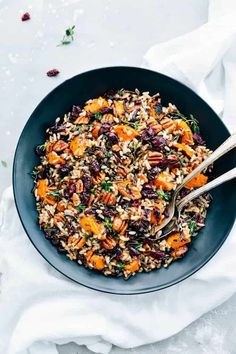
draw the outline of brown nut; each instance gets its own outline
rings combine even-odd
[[[85,116],[80,116],[75,120],[74,124],[88,124],[90,119],[89,117]]]
[[[104,114],[101,120],[103,124],[104,123],[112,124],[114,120],[114,116],[113,115],[108,113],[109,114]]]
[[[172,133],[176,128],[176,122],[173,120],[167,117],[166,117],[162,119],[160,123],[161,123],[163,129],[167,130],[168,133]]]
[[[116,242],[114,238],[112,237],[107,237],[102,243],[103,247],[109,250],[113,249],[116,245]]]
[[[67,149],[69,145],[65,142],[62,140],[58,140],[53,146],[52,150],[56,152],[60,152],[66,149],[66,147]]]
[[[148,154],[148,161],[151,166],[154,166],[158,164],[163,158],[163,154],[159,152],[151,151],[149,151]]]

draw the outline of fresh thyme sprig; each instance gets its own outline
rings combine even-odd
[[[67,45],[71,43],[74,39],[75,29],[75,25],[73,25],[73,26],[66,29],[65,32],[65,33],[62,40],[61,41],[58,45],[58,46]]]

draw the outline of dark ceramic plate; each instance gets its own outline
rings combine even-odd
[[[30,173],[39,161],[34,152],[35,145],[45,142],[45,129],[52,125],[56,117],[62,116],[71,109],[73,104],[81,104],[91,98],[97,97],[109,89],[118,89],[123,88],[133,90],[138,87],[141,91],[148,91],[152,94],[160,92],[163,104],[175,103],[180,111],[187,115],[191,113],[199,120],[202,134],[209,148],[214,149],[222,143],[230,134],[220,119],[206,103],[190,89],[182,84],[164,75],[144,69],[129,67],[110,67],[90,71],[76,76],[66,81],[55,89],[40,103],[32,114],[24,128],[19,140],[15,155],[13,171],[13,181],[15,201],[21,221],[29,238],[40,253],[50,264],[67,277],[83,285],[93,289],[116,294],[135,294],[156,291],[175,284],[190,276],[208,262],[211,257],[215,254],[224,242],[232,227],[235,217],[236,184],[234,180],[217,188],[212,192],[213,198],[206,221],[206,225],[200,232],[198,237],[194,239],[188,252],[183,259],[176,261],[167,269],[156,270],[149,273],[141,273],[127,280],[120,278],[112,278],[84,268],[71,261],[65,256],[58,253],[56,249],[45,238],[37,223],[37,215],[34,197],[32,193],[33,183]],[[215,163],[214,174],[219,175],[233,167],[236,159],[236,153],[233,151]]]

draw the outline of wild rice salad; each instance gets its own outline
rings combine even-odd
[[[36,147],[36,153],[40,156],[41,162],[33,171],[35,186],[34,190],[39,218],[39,224],[48,240],[71,259],[88,268],[98,270],[107,275],[123,276],[127,278],[135,273],[167,266],[186,252],[193,236],[203,226],[210,200],[210,194],[202,196],[188,204],[183,213],[179,230],[162,240],[157,240],[162,231],[157,232],[157,227],[168,214],[168,205],[173,192],[186,176],[209,155],[210,151],[206,146],[199,133],[198,123],[194,117],[185,118],[172,103],[163,108],[159,94],[152,96],[147,92],[140,93],[137,89],[133,92],[122,89],[118,91],[108,91],[101,97],[88,100],[83,108],[73,106],[72,111],[62,119],[57,118],[54,125],[47,129],[47,138],[45,143]],[[207,182],[206,170],[186,185],[182,191],[180,197]]]

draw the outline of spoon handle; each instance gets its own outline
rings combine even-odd
[[[175,194],[176,196],[188,181],[189,181],[195,176],[219,158],[231,150],[236,146],[236,132],[234,132],[231,136],[218,147],[214,152],[197,167],[187,176],[184,179],[182,183],[176,190]]]
[[[214,188],[223,183],[232,179],[236,177],[236,167],[234,167],[234,168],[215,179],[203,186],[193,191],[186,196],[178,202],[176,203],[179,213],[185,205],[192,200],[204,193]]]

